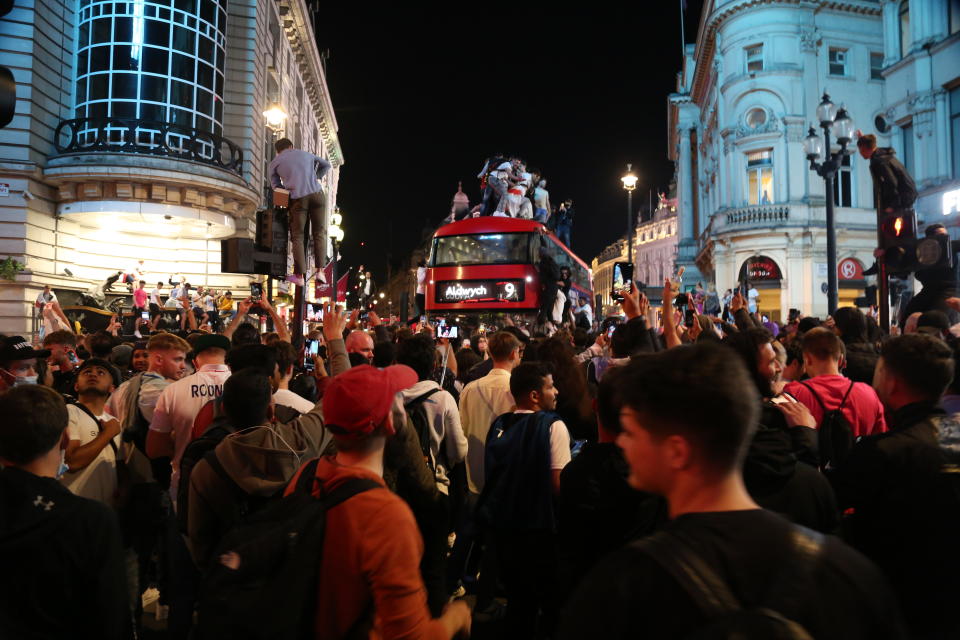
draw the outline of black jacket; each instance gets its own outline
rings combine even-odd
[[[878,208],[882,211],[890,208],[896,211],[911,209],[917,198],[915,183],[902,164],[896,157],[893,148],[877,148],[872,154],[870,162],[870,169],[878,199]]]
[[[560,570],[563,592],[571,590],[598,560],[631,540],[648,535],[667,522],[666,502],[662,497],[632,489],[628,483],[629,467],[615,443],[598,443],[588,442],[561,473],[559,503]]]
[[[857,443],[834,481],[841,507],[854,509],[844,525],[845,537],[874,561],[886,574],[900,598],[907,621],[917,634],[938,631],[946,637],[960,637],[960,620],[952,610],[960,596],[960,557],[955,547],[960,535],[960,477],[954,472],[960,462],[960,422],[931,403],[914,403],[886,414],[890,432],[864,438]]]
[[[3,575],[0,579],[0,636],[7,638],[89,638],[118,639],[128,627],[128,603],[119,527],[112,511],[101,503],[73,495],[56,480],[37,476],[19,469],[9,468],[0,471],[0,565]]]
[[[854,381],[872,385],[874,371],[879,354],[875,346],[865,342],[845,343],[846,356],[846,366],[843,372],[846,377]]]
[[[778,513],[798,524],[825,533],[834,533],[839,529],[840,519],[833,491],[827,479],[815,468],[797,460],[790,434],[785,430],[762,427],[755,434],[745,459],[743,471],[746,486],[753,499],[762,507]]]

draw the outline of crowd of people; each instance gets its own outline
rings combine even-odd
[[[452,219],[458,220],[468,216],[502,216],[536,220],[549,227],[565,245],[571,246],[570,239],[575,213],[572,199],[566,199],[554,207],[551,202],[546,179],[537,168],[528,169],[526,161],[516,156],[507,156],[497,153],[486,159],[477,177],[480,181],[481,202],[473,208],[452,212]]]
[[[490,628],[509,638],[739,637],[955,638],[960,630],[950,606],[960,593],[955,542],[960,531],[958,343],[943,312],[929,311],[890,337],[857,308],[842,308],[831,318],[793,317],[784,325],[766,325],[739,291],[730,296],[728,321],[693,301],[658,314],[641,293],[626,290],[618,318],[545,327],[462,325],[459,339],[442,338],[432,324],[392,325],[325,305],[323,319],[305,338],[320,344],[314,356],[297,343],[266,301],[242,300],[229,324],[201,323],[189,312],[180,327],[140,326],[140,339],[113,322],[109,331],[79,336],[67,326],[48,332],[38,344],[12,335],[0,341],[0,489],[0,624],[4,637],[138,637],[151,593],[155,615],[166,615],[167,637],[451,638]],[[274,331],[262,334],[249,315],[270,314]],[[667,280],[664,300],[677,294]]]

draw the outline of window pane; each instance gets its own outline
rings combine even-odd
[[[903,163],[908,172],[911,176],[914,174],[913,159],[913,137],[912,123],[902,127]]]
[[[93,43],[108,43],[112,41],[111,26],[111,18],[101,18],[93,21]]]
[[[112,116],[120,118],[126,118],[133,119],[137,117],[137,103],[133,101],[124,101],[120,102],[112,102],[111,106]]]
[[[954,178],[960,178],[960,114],[951,118],[952,153],[953,161],[952,173]]]
[[[214,90],[213,79],[214,72],[212,67],[202,62],[197,62],[197,78],[196,83],[201,86],[210,90]]]
[[[212,64],[214,57],[214,42],[210,38],[202,37],[202,36],[198,38],[198,57]]]
[[[148,76],[141,76],[141,100],[146,100],[156,102],[166,102],[167,98],[167,88],[168,80],[162,77]]]
[[[110,70],[110,46],[98,46],[90,49],[90,72],[105,71]]]
[[[870,53],[871,71],[871,79],[876,79],[878,80],[883,79],[882,73],[883,65],[883,53]]]
[[[196,103],[195,110],[201,114],[212,115],[212,94],[209,92],[201,89],[197,89],[196,94]]]
[[[146,20],[145,35],[144,40],[145,44],[151,44],[164,47],[169,46],[170,31],[170,27],[168,23],[157,20]]]
[[[109,75],[105,73],[90,76],[90,88],[89,99],[93,100],[102,99],[106,99],[108,96],[109,80]]]
[[[193,86],[186,83],[175,81],[171,81],[171,87],[170,104],[193,109]]]
[[[113,69],[121,71],[128,70],[136,70],[138,66],[138,61],[132,57],[132,46],[124,44],[119,44],[113,46]]]
[[[114,73],[112,79],[112,87],[111,94],[114,99],[137,99],[137,75],[130,73]]]
[[[76,104],[80,105],[86,102],[87,98],[87,81],[85,78],[77,81],[76,98]]]
[[[141,113],[140,117],[145,120],[159,121],[160,122],[166,121],[167,117],[166,112],[166,107],[158,104],[141,104],[140,113]]]
[[[150,47],[146,47],[143,51],[142,70],[146,72],[166,75],[169,72],[168,63],[169,54],[167,50]]]
[[[171,70],[174,77],[184,80],[194,82],[194,58],[175,53],[173,55]]]
[[[84,50],[78,54],[77,61],[76,77],[84,75],[88,72],[88,68],[89,50]]]
[[[755,205],[759,204],[759,172],[756,170],[750,170],[748,173],[748,203],[751,205]]]
[[[114,42],[131,42],[132,38],[132,18],[122,17],[114,18]]]
[[[900,41],[901,57],[907,57],[912,44],[912,38],[910,30],[909,0],[903,0],[900,9]]]
[[[173,35],[172,48],[178,51],[192,55],[195,55],[195,33],[185,28],[175,26]]]
[[[771,168],[765,168],[760,170],[761,175],[760,194],[760,200],[761,204],[769,204],[773,202],[773,177]]]

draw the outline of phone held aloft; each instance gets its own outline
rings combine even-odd
[[[612,283],[611,297],[614,301],[621,302],[624,298],[624,293],[632,292],[633,282],[633,265],[628,262],[616,262],[614,265],[613,285]]]

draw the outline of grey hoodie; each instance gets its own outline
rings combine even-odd
[[[197,565],[202,567],[222,537],[241,517],[240,509],[243,498],[239,494],[239,490],[251,497],[264,499],[281,493],[296,471],[309,460],[322,454],[331,442],[331,435],[323,425],[321,404],[317,404],[314,410],[300,416],[288,423],[255,427],[227,436],[215,449],[216,456],[234,484],[229,483],[217,473],[206,459],[199,461],[191,473],[188,522],[188,533],[192,555]]]

